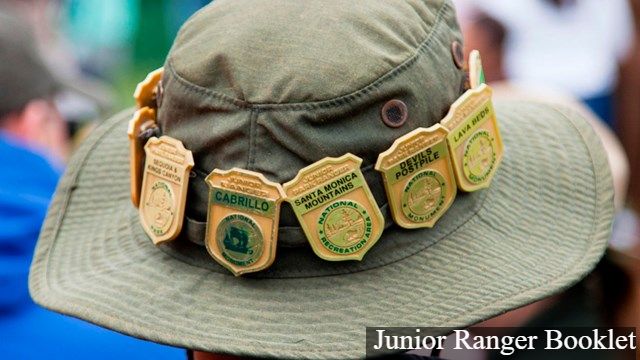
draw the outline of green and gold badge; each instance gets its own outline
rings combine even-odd
[[[153,137],[146,143],[144,148],[146,156],[139,208],[140,219],[144,229],[155,244],[157,244],[175,239],[182,229],[190,169],[195,165],[191,151],[185,149],[181,141],[167,136],[163,136],[159,138]]]
[[[390,149],[380,154],[375,169],[382,173],[388,200],[395,223],[405,228],[432,227],[436,222],[446,211],[454,201],[457,189],[446,139],[448,132],[442,125],[437,124],[427,129],[419,128],[407,134],[396,140]]]
[[[207,250],[214,259],[237,276],[247,273],[259,271],[268,268],[274,262],[276,250],[280,209],[280,204],[284,197],[284,193],[280,184],[269,181],[261,174],[254,172],[236,168],[226,171],[216,169],[205,179],[210,189],[207,227],[205,243]]]
[[[301,170],[293,180],[284,185],[284,191],[315,253],[323,259],[331,261],[354,260],[361,260],[369,249],[377,242],[384,228],[384,219],[360,169],[361,159],[351,153],[338,158],[325,158]]]
[[[488,187],[500,164],[503,154],[503,146],[492,102],[492,90],[487,84],[481,84],[476,88],[470,89],[453,104],[448,114],[440,123],[450,132],[447,138],[449,148],[453,161],[453,167],[458,186],[461,190],[469,192]]]

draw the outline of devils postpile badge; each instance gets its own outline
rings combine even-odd
[[[315,253],[323,259],[331,261],[352,260],[361,260],[369,249],[377,242],[384,228],[384,218],[360,170],[361,159],[350,153],[338,158],[325,158],[301,170],[294,179],[284,185],[284,191]]]
[[[132,202],[135,207],[139,206],[140,193],[142,184],[142,178],[144,159],[144,152],[142,140],[140,137],[141,132],[155,124],[156,111],[153,109],[146,107],[135,111],[133,118],[129,121],[128,128],[128,135],[130,151],[130,184],[131,198]]]
[[[284,193],[280,184],[269,181],[261,174],[254,172],[236,168],[226,171],[214,169],[205,180],[210,187],[207,227],[205,244],[210,255],[219,263],[228,269],[236,276],[246,273],[259,271],[267,268],[274,262],[276,250],[280,209],[280,204],[284,197]]]
[[[375,169],[382,173],[388,200],[395,223],[405,228],[433,227],[436,222],[446,211],[454,201],[457,190],[446,139],[448,134],[447,130],[437,123],[428,129],[419,128],[397,139],[390,149],[380,154]]]
[[[453,163],[454,172],[459,189],[469,192],[488,187],[500,164],[503,154],[503,146],[492,101],[492,90],[487,84],[481,84],[476,88],[470,89],[453,104],[448,114],[441,123],[449,132],[447,139]]]
[[[191,151],[185,149],[183,145],[179,140],[166,136],[160,138],[152,137],[146,144],[144,148],[146,156],[139,209],[140,219],[145,231],[151,238],[153,242],[157,244],[175,239],[179,234],[182,228],[190,169],[195,165]]]

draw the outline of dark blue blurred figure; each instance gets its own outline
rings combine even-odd
[[[28,291],[28,273],[34,247],[49,203],[61,173],[59,165],[65,157],[68,144],[66,125],[51,98],[60,86],[43,64],[33,46],[34,42],[28,30],[14,14],[10,15],[0,9],[0,163],[2,167],[0,174],[0,359],[66,359],[84,357],[95,359],[184,359],[184,351],[124,336],[76,319],[57,314],[38,307],[31,301]]]

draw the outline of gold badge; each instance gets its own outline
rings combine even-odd
[[[205,244],[208,251],[215,260],[228,269],[236,276],[246,273],[259,271],[267,268],[274,262],[276,250],[280,209],[280,204],[284,197],[284,193],[280,184],[269,181],[261,174],[254,172],[235,168],[229,171],[213,170],[206,179],[210,189],[207,227]]]
[[[446,139],[448,134],[447,129],[437,124],[427,129],[419,128],[397,139],[390,149],[380,154],[375,169],[382,173],[388,200],[394,220],[399,225],[405,228],[433,227],[436,222],[446,211],[454,201],[457,190]]]
[[[454,172],[458,186],[461,190],[469,192],[488,187],[497,170],[503,155],[503,146],[492,101],[492,89],[487,85],[482,83],[479,87],[470,89],[453,104],[448,114],[441,123],[449,131],[448,144],[453,162]]]
[[[360,169],[362,159],[349,153],[337,158],[325,158],[301,170],[294,179],[284,185],[284,190],[305,233],[315,253],[323,259],[331,261],[354,260],[361,260],[369,249],[377,242],[384,228],[384,218],[368,186]]]
[[[470,53],[469,60],[469,73],[470,85],[472,89],[478,87],[486,82],[481,59],[479,50],[474,50]]]
[[[157,86],[162,78],[163,74],[163,68],[159,68],[149,73],[145,79],[138,84],[134,92],[134,97],[138,108],[142,108],[146,107],[155,108],[156,92]]]
[[[140,219],[144,229],[151,238],[155,244],[157,244],[175,239],[181,231],[184,215],[190,169],[195,165],[191,151],[185,149],[181,141],[167,136],[163,136],[159,138],[151,137],[144,147],[146,157],[139,210]]]
[[[131,198],[132,202],[135,207],[139,206],[140,193],[142,184],[142,176],[144,160],[144,151],[142,141],[140,138],[140,133],[151,126],[155,124],[155,110],[147,107],[135,111],[133,118],[129,121],[128,128],[128,133],[130,152],[130,183]]]

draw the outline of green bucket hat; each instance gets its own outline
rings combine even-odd
[[[461,38],[452,2],[439,0],[347,1],[291,1],[219,0],[199,11],[183,26],[167,58],[156,99],[158,131],[180,141],[193,153],[194,165],[190,172],[183,229],[177,239],[156,246],[149,238],[130,199],[129,147],[126,132],[134,110],[126,110],[101,125],[75,154],[57,190],[40,237],[30,275],[30,291],[37,304],[136,337],[180,347],[217,353],[280,358],[344,359],[365,357],[365,326],[418,326],[463,328],[563,290],[585,276],[601,258],[610,232],[613,208],[612,181],[603,146],[581,115],[560,106],[526,102],[497,102],[495,106],[505,153],[489,188],[469,193],[459,192],[453,204],[433,228],[405,229],[393,223],[381,175],[373,169],[379,156],[400,137],[420,127],[427,128],[440,122],[465,90],[466,77],[459,51]],[[299,170],[325,157],[339,157],[349,152],[363,159],[361,171],[386,222],[381,237],[361,261],[325,261],[314,254],[290,206],[283,203],[279,224],[277,250],[273,265],[264,271],[236,277],[211,258],[202,242],[206,229],[209,189],[205,179],[213,170],[239,168],[261,173],[268,180],[282,184],[295,178]]]

